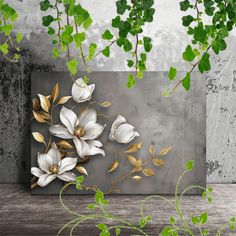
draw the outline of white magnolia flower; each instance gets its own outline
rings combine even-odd
[[[78,78],[74,83],[72,87],[72,94],[73,100],[77,102],[77,103],[81,103],[90,100],[93,92],[95,88],[95,84],[87,85],[82,78]]]
[[[46,153],[48,154],[43,154],[39,153],[38,156],[38,164],[39,168],[35,167],[31,167],[31,173],[35,176],[39,178],[37,182],[39,186],[43,187],[47,186],[50,182],[56,178],[58,178],[66,182],[75,181],[76,177],[70,170],[71,170],[76,166],[77,162],[77,158],[67,157],[63,159],[62,160],[62,155],[55,144],[56,143],[53,143],[51,149]]]
[[[99,154],[105,155],[105,152],[98,147],[103,147],[101,143],[95,139],[99,137],[103,131],[106,126],[96,123],[97,119],[97,114],[95,110],[89,109],[82,111],[78,118],[72,110],[62,107],[60,114],[60,119],[63,125],[54,125],[49,128],[49,131],[54,135],[61,138],[66,139],[73,139],[78,155],[82,157]]]
[[[136,128],[126,122],[126,120],[123,116],[119,115],[118,116],[114,122],[113,122],[110,133],[109,138],[112,141],[117,141],[118,143],[122,143],[126,144],[132,141],[136,136],[140,136],[138,132],[133,130]]]

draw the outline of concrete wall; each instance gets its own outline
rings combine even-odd
[[[28,80],[25,75],[33,69],[42,70],[65,70],[65,61],[62,57],[56,60],[51,59],[51,47],[49,38],[45,30],[41,25],[41,14],[39,8],[39,0],[8,0],[18,11],[21,16],[16,25],[16,31],[20,31],[24,33],[23,47],[30,50],[31,58],[25,56],[23,60],[16,70],[21,71],[21,74],[17,73],[12,76],[12,70],[8,65],[1,69],[1,92],[0,94],[1,102],[0,106],[1,110],[0,131],[2,135],[0,138],[0,149],[1,153],[0,160],[0,170],[2,174],[1,181],[16,182],[21,180],[25,181],[28,172],[27,161],[22,152],[23,133],[25,122],[25,109],[29,104],[28,98],[29,90],[27,86]],[[213,57],[212,62],[212,70],[207,76],[206,87],[207,85],[207,182],[221,182],[231,183],[236,181],[236,158],[235,156],[236,146],[236,58],[235,54],[236,48],[236,35],[234,31],[228,40],[228,49],[217,57]],[[155,2],[155,6],[157,10],[154,22],[145,28],[145,32],[152,36],[154,46],[150,56],[151,60],[148,61],[149,70],[168,70],[170,65],[174,65],[180,70],[186,70],[187,66],[182,60],[182,51],[188,42],[188,38],[184,30],[181,25],[181,13],[178,6],[179,0],[160,0]],[[88,37],[90,41],[97,41],[99,36],[111,23],[111,19],[115,12],[115,0],[105,0],[101,1],[93,0],[88,1],[81,0],[82,4],[89,9],[94,20],[94,24],[89,33]],[[115,47],[112,51],[110,59],[98,58],[92,63],[91,67],[96,71],[123,71],[128,69],[124,59],[125,54]],[[20,133],[21,135],[17,140],[17,145],[13,144],[11,139]],[[12,115],[19,117],[9,121],[6,119]],[[10,136],[4,137],[7,128]],[[102,41],[98,44],[102,46]],[[13,106],[12,101],[16,102]]]

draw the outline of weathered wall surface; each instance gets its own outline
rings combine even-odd
[[[27,127],[29,119],[29,73],[33,70],[65,70],[65,61],[63,57],[56,60],[51,59],[51,47],[49,38],[45,30],[41,25],[41,15],[39,7],[39,0],[7,0],[10,4],[14,5],[20,14],[20,18],[16,25],[16,31],[20,31],[24,33],[23,47],[29,50],[31,57],[24,56],[23,61],[17,65],[13,66],[5,64],[1,64],[0,89],[0,107],[1,111],[0,116],[0,182],[15,182],[26,181],[29,176],[29,164],[26,150],[29,144],[26,139],[25,132],[27,132]],[[213,58],[213,63],[212,70],[207,76],[208,78],[206,82],[207,90],[207,182],[226,182],[231,183],[236,181],[236,84],[236,34],[233,32],[228,41],[228,49],[219,56]],[[188,39],[181,25],[181,14],[178,7],[178,0],[160,0],[155,2],[157,11],[155,17],[155,21],[145,29],[146,33],[152,36],[154,45],[148,65],[150,70],[168,70],[170,65],[174,65],[180,70],[186,70],[187,66],[182,60],[182,51],[188,42]],[[89,1],[81,0],[82,4],[89,9],[94,20],[94,24],[88,35],[88,41],[97,41],[99,36],[102,34],[105,28],[109,27],[112,18],[115,13],[115,0],[105,0],[101,3],[100,1],[94,0]],[[122,59],[126,56],[118,48],[114,47],[111,54],[111,58],[105,59],[101,57],[96,59],[91,66],[96,71],[122,71],[127,70],[126,61]],[[102,47],[102,39],[98,44]]]

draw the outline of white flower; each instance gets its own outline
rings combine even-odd
[[[53,143],[51,149],[46,153],[48,154],[43,154],[39,153],[38,156],[38,164],[39,168],[35,167],[31,167],[31,173],[35,176],[39,178],[37,182],[39,186],[43,187],[47,186],[50,182],[56,178],[58,178],[66,182],[75,181],[76,177],[73,173],[68,170],[71,170],[76,166],[77,162],[77,158],[67,157],[63,159],[61,159],[62,155],[55,144],[56,143]]]
[[[109,136],[109,139],[112,141],[117,141],[118,143],[122,143],[126,144],[132,141],[136,136],[140,136],[138,132],[133,130],[136,128],[126,122],[126,120],[123,116],[119,115],[118,116],[114,122],[113,122]]]
[[[89,109],[82,111],[78,118],[72,110],[62,107],[60,114],[60,119],[64,126],[60,125],[54,125],[49,128],[49,131],[54,135],[61,138],[66,139],[73,139],[78,155],[82,157],[99,154],[105,155],[105,152],[99,148],[103,145],[98,141],[94,139],[99,137],[103,131],[106,126],[96,123],[97,119],[97,114],[95,110]]]
[[[93,92],[95,88],[95,84],[87,85],[82,78],[78,78],[74,83],[72,87],[72,91],[71,91],[74,102],[75,100],[77,103],[81,103],[90,100]]]

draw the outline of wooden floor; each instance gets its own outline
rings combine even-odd
[[[12,236],[36,236],[34,235],[51,236],[56,235],[60,227],[73,217],[63,210],[59,203],[58,196],[53,195],[49,196],[42,195],[32,196],[26,186],[2,184],[0,187],[0,235],[3,236],[7,235]],[[200,211],[209,211],[209,223],[208,228],[213,236],[218,227],[232,217],[236,215],[236,185],[225,185],[219,184],[217,185],[210,185],[215,189],[214,197],[214,202],[210,205],[203,201],[200,196],[189,196],[184,198],[184,207],[185,211],[188,216],[194,215],[198,215]],[[110,196],[110,212],[127,219],[136,224],[140,218],[139,209],[139,204],[140,200],[144,199],[144,196],[133,196]],[[147,226],[144,230],[150,235],[158,235],[163,227],[168,224],[168,217],[175,214],[173,209],[158,200],[151,200],[147,205],[146,212],[153,216],[154,221]],[[93,202],[93,196],[80,196],[66,196],[65,201],[67,205],[73,207],[73,210],[77,210],[81,213],[87,213],[86,204]],[[99,222],[90,221],[82,225],[76,229],[74,235],[88,236],[99,235],[98,230],[93,226]],[[120,235],[133,235],[127,231]],[[69,229],[62,234],[63,235],[69,235]],[[236,235],[228,232],[223,235]],[[169,196],[170,200],[173,200],[173,197]]]

